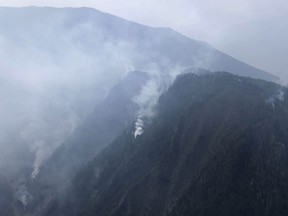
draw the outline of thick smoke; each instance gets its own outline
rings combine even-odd
[[[134,138],[135,138],[139,135],[140,135],[144,132],[143,128],[144,124],[142,119],[138,116],[138,117],[135,123],[135,127]]]
[[[0,115],[3,128],[0,133],[1,141],[0,168],[12,170],[13,167],[30,165],[21,163],[23,158],[17,158],[16,155],[23,154],[23,148],[29,158],[29,152],[34,154],[33,171],[31,175],[34,179],[39,172],[42,164],[53,152],[92,111],[96,104],[103,100],[109,89],[129,71],[134,66],[127,56],[131,56],[129,46],[123,41],[104,40],[108,35],[100,30],[94,20],[88,18],[84,21],[74,20],[64,11],[59,13],[44,9],[41,16],[37,10],[31,9],[23,13],[16,11],[6,11],[3,7],[0,11],[0,71],[0,98],[1,102]],[[39,21],[32,18],[29,13],[38,15]]]
[[[161,91],[160,92],[160,87],[156,80],[152,78],[151,80],[147,82],[147,84],[143,87],[141,92],[134,100],[139,106],[140,108],[137,115],[137,119],[135,125],[135,130],[134,135],[135,139],[138,135],[141,135],[144,131],[143,126],[144,128],[144,119],[149,118],[151,118],[154,114],[154,108],[156,104]]]
[[[148,71],[151,75],[151,79],[143,89],[141,93],[135,100],[140,108],[137,117],[137,135],[142,134],[147,119],[151,118],[154,114],[154,108],[159,96],[164,90],[172,79],[174,70],[166,70],[162,67],[170,68],[171,64],[170,60],[152,51],[150,42],[142,43],[141,35],[136,34],[131,37],[134,41],[130,42],[130,35],[117,28],[119,22],[124,20],[112,19],[101,13],[100,20],[96,12],[88,9],[71,11],[70,10],[42,9],[32,8],[8,10],[1,8],[0,13],[0,41],[1,45],[0,54],[1,71],[0,80],[3,84],[0,88],[0,98],[4,105],[0,109],[0,115],[5,128],[2,132],[2,141],[0,145],[3,155],[10,155],[2,161],[1,167],[21,166],[25,164],[14,155],[22,154],[23,148],[28,158],[30,153],[34,155],[34,161],[24,166],[32,166],[33,170],[31,175],[34,179],[40,171],[42,165],[58,146],[62,144],[73,131],[92,111],[96,104],[105,98],[109,89],[129,72],[134,69]],[[156,46],[164,35],[159,34],[155,40]],[[132,27],[143,31],[142,27],[130,25],[128,31]],[[108,23],[115,25],[112,29],[106,27]],[[7,154],[8,146],[13,149]],[[37,20],[29,14],[36,14]],[[6,134],[14,134],[6,139]],[[118,33],[122,36],[114,38]],[[134,48],[136,43],[139,48]]]
[[[173,83],[177,75],[184,70],[179,66],[168,71],[168,70],[164,72],[160,69],[156,70],[151,69],[150,74],[150,79],[143,87],[139,95],[134,98],[134,102],[139,105],[139,109],[135,123],[134,134],[134,138],[136,138],[144,132],[145,124],[148,121],[156,114],[155,107],[161,94],[167,90],[169,86]]]
[[[132,69],[149,72],[151,79],[143,88],[140,94],[134,99],[140,108],[135,121],[135,138],[145,132],[145,125],[155,114],[155,106],[159,97],[173,81],[178,73],[191,66],[204,68],[213,61],[214,57],[219,56],[214,66],[221,69],[234,66],[234,60],[214,50],[206,44],[188,39],[169,29],[148,28],[89,9],[69,9],[35,8],[14,9],[0,8],[0,98],[2,105],[0,109],[0,115],[2,123],[0,127],[0,169],[6,166],[6,170],[14,166],[24,166],[33,167],[32,175],[34,179],[41,170],[41,166],[60,144],[61,145],[73,131],[92,111],[95,106],[105,98],[109,89],[125,76]],[[14,156],[24,153],[27,158]],[[34,156],[34,160],[30,162],[31,154]]]

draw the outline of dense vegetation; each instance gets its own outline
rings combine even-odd
[[[209,73],[204,71],[201,75],[189,74],[180,76],[169,90],[160,97],[156,115],[152,121],[145,125],[144,134],[134,139],[131,132],[132,128],[128,129],[106,148],[75,177],[70,189],[69,196],[64,202],[55,202],[49,209],[47,215],[95,215],[99,216],[104,215],[208,215],[287,215],[288,177],[287,151],[288,131],[288,104],[286,98],[286,89],[274,83],[236,76],[225,72]],[[285,95],[279,96],[281,92]]]

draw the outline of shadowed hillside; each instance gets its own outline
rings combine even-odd
[[[286,145],[288,140],[288,104],[286,98],[287,89],[275,84],[259,80],[241,77],[222,72],[212,74],[204,71],[198,75],[194,74],[188,74],[178,77],[172,87],[160,97],[157,107],[158,113],[151,123],[144,127],[144,133],[135,139],[129,131],[125,132],[106,148],[84,169],[78,173],[70,190],[70,197],[64,202],[55,202],[50,206],[49,215],[132,215],[286,215],[288,211],[287,206],[287,174],[288,166]]]

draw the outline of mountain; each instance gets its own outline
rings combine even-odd
[[[11,164],[25,169],[30,166],[34,168],[33,175],[38,173],[41,166],[51,155],[92,112],[96,105],[102,101],[109,90],[132,70],[148,71],[158,77],[165,77],[174,76],[175,71],[181,71],[190,67],[209,69],[211,71],[225,70],[235,74],[276,81],[276,77],[266,72],[248,65],[222,53],[206,43],[188,38],[168,28],[154,28],[142,25],[89,8],[60,8],[36,7],[14,8],[0,7],[0,42],[1,46],[0,55],[1,62],[0,69],[0,99],[2,103],[0,115],[4,125],[0,132],[4,149],[0,158],[4,158],[1,169],[12,170]],[[27,158],[14,157],[16,155],[23,155],[24,150]],[[30,154],[34,155],[35,160],[29,161]],[[6,116],[14,116],[13,120]],[[7,134],[14,134],[7,138]]]
[[[249,212],[266,215],[286,213],[285,204],[286,191],[285,187],[286,169],[285,143],[286,139],[286,88],[267,81],[277,81],[277,77],[235,59],[215,49],[206,43],[189,38],[168,28],[154,28],[142,25],[89,8],[12,8],[0,7],[0,102],[0,117],[2,122],[0,130],[0,215],[36,215],[141,215],[209,215],[209,208],[224,214],[238,214],[245,204],[244,197],[248,197]],[[222,207],[216,208],[214,203],[220,199]],[[211,73],[207,71],[228,71],[233,74],[223,72]],[[167,91],[177,74],[181,74]],[[239,185],[240,190],[235,192],[235,185]],[[243,191],[248,188],[248,181],[252,190]],[[188,68],[200,68],[199,72]],[[204,195],[213,191],[213,196]],[[246,156],[248,161],[243,166]],[[266,195],[273,192],[273,197]]]
[[[288,169],[287,145],[288,137],[288,114],[287,89],[274,83],[234,75],[224,72],[210,73],[203,70],[201,73],[180,75],[170,89],[160,97],[157,107],[157,114],[150,123],[146,124],[143,134],[135,138],[129,131],[125,131],[107,147],[74,178],[68,198],[52,203],[47,215],[111,215],[202,215],[287,215],[288,211],[287,195]]]

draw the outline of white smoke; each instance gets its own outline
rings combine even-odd
[[[31,176],[32,179],[36,178],[39,173],[40,169],[40,168],[42,164],[48,157],[51,153],[51,150],[49,149],[49,145],[44,141],[43,140],[39,140],[35,142],[31,145],[31,151],[34,153],[35,157],[33,165],[33,170]],[[50,151],[50,153],[48,153],[49,151]]]
[[[34,114],[33,112],[34,117],[31,121],[24,125],[20,132],[20,136],[23,142],[29,146],[30,150],[34,155],[33,170],[31,177],[32,179],[36,177],[39,173],[41,166],[50,156],[53,152],[73,131],[78,124],[80,120],[78,116],[72,111],[65,109],[67,113],[60,115],[56,115],[50,112],[46,113],[41,110],[38,114],[36,109]],[[54,107],[50,107],[51,110]]]
[[[143,129],[144,123],[139,117],[136,121],[135,126],[134,138],[135,138],[139,135],[141,135],[144,131]]]
[[[109,39],[110,32],[105,32],[98,24],[97,19],[89,18],[82,20],[73,20],[65,11],[49,16],[50,12],[44,8],[42,12],[48,15],[39,16],[39,20],[31,19],[29,14],[24,15],[16,12],[12,14],[4,12],[0,14],[0,26],[1,30],[0,37],[0,84],[0,98],[1,102],[0,113],[1,122],[0,129],[1,142],[0,147],[0,167],[12,167],[33,166],[32,178],[36,177],[40,170],[41,166],[50,156],[53,152],[92,111],[97,104],[102,101],[109,89],[125,76],[127,72],[134,69],[131,58],[133,49],[129,42]],[[35,160],[32,165],[29,156],[26,165],[15,156],[24,152],[33,152]],[[21,28],[16,24],[18,20],[24,21]],[[13,136],[9,134],[13,132]]]
[[[283,87],[281,87],[279,88],[277,93],[269,97],[266,101],[266,103],[271,104],[272,108],[275,109],[275,103],[277,100],[280,101],[284,101],[285,99],[285,93],[283,89]]]
[[[22,203],[24,210],[29,204],[30,203],[31,203],[33,199],[33,197],[28,191],[27,187],[23,184],[19,184],[15,190],[15,195],[16,199],[20,201]]]
[[[285,93],[283,89],[284,88],[280,88],[278,94],[276,96],[277,99],[281,101],[284,101],[285,99]]]
[[[141,135],[144,131],[144,119],[151,118],[154,114],[154,108],[157,102],[158,98],[160,94],[160,88],[159,84],[156,79],[150,79],[142,89],[140,93],[134,100],[139,106],[140,108],[137,115],[137,119],[135,123],[135,128],[134,135],[135,139],[138,135]]]
[[[144,133],[145,123],[155,115],[155,108],[159,98],[162,93],[165,92],[179,74],[183,71],[181,67],[178,66],[168,71],[163,72],[158,68],[156,67],[152,70],[150,70],[150,79],[143,87],[139,95],[134,98],[134,101],[140,108],[137,114],[137,117],[135,122],[134,131],[134,138]]]

